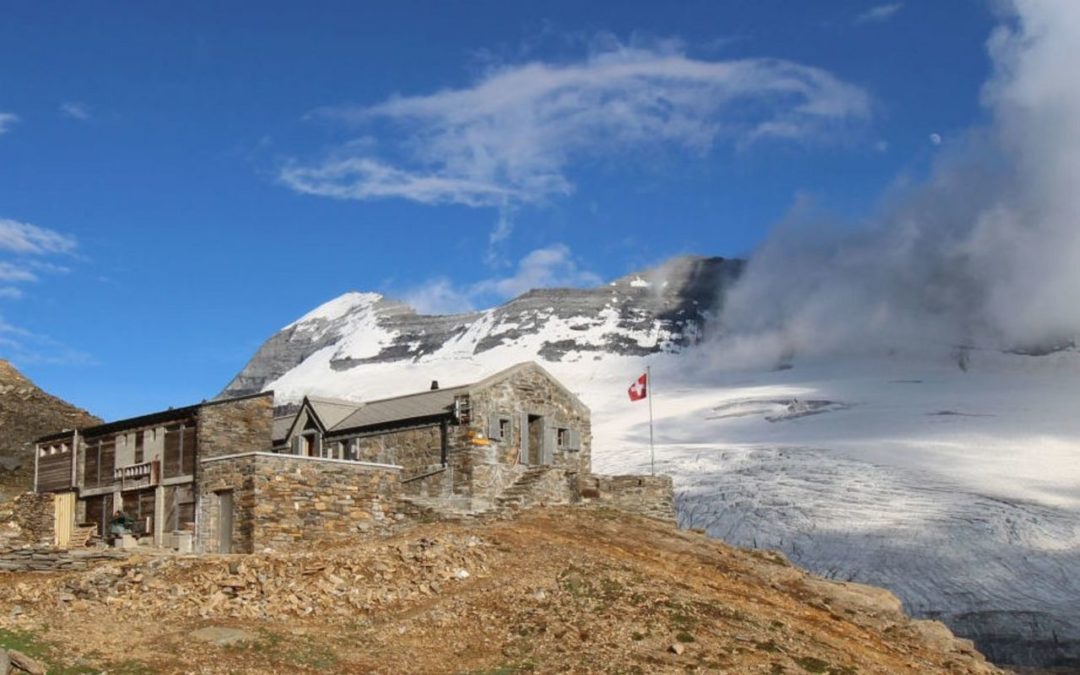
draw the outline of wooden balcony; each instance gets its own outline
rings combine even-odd
[[[159,486],[161,478],[160,461],[154,459],[153,461],[119,467],[114,470],[114,479],[121,482],[121,490]]]

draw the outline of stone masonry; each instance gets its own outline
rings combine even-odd
[[[579,484],[580,496],[584,502],[598,505],[607,506],[664,520],[675,521],[675,514],[672,480],[670,476],[662,475],[651,476],[643,475],[634,475],[612,476],[592,474],[580,477]]]
[[[220,496],[223,491],[232,491],[233,513],[232,551],[252,552],[270,548],[276,550],[296,549],[313,543],[346,540],[389,520],[399,492],[399,467],[367,463],[260,453],[203,461],[200,497],[198,551],[217,552]]]
[[[268,392],[256,396],[207,404],[199,408],[197,424],[197,440],[200,459],[251,452],[267,451],[270,447],[273,421],[273,392]]]

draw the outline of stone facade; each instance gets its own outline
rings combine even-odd
[[[675,512],[672,480],[670,476],[625,475],[621,476],[587,475],[580,478],[578,490],[583,501],[593,504],[607,506],[664,520],[675,521]]]
[[[198,409],[197,422],[197,445],[200,460],[221,456],[269,450],[271,445],[274,397],[272,391],[260,395],[205,404]]]
[[[231,493],[233,528],[231,542],[232,552],[253,552],[265,549],[286,550],[304,547],[312,543],[347,540],[384,522],[391,516],[400,492],[398,467],[357,462],[249,452],[245,455],[212,459],[201,463],[202,478],[199,491],[199,522],[196,549],[203,552],[219,552],[222,494]]]
[[[50,493],[36,493],[28,492],[20,495],[16,498],[13,508],[13,520],[20,529],[22,540],[28,543],[49,546],[53,545],[55,538],[55,526],[54,495]]]

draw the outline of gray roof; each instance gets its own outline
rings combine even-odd
[[[401,421],[438,416],[449,413],[452,409],[455,396],[468,390],[471,384],[367,402],[329,430],[335,432]]]
[[[283,441],[287,436],[288,432],[291,427],[297,414],[286,416],[273,418],[272,429],[272,442]]]
[[[319,419],[329,430],[366,404],[347,400],[308,396],[307,398]]]

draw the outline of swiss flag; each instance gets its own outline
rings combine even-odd
[[[631,401],[636,401],[641,400],[647,397],[648,383],[648,378],[647,374],[642,374],[629,388],[628,393]]]

